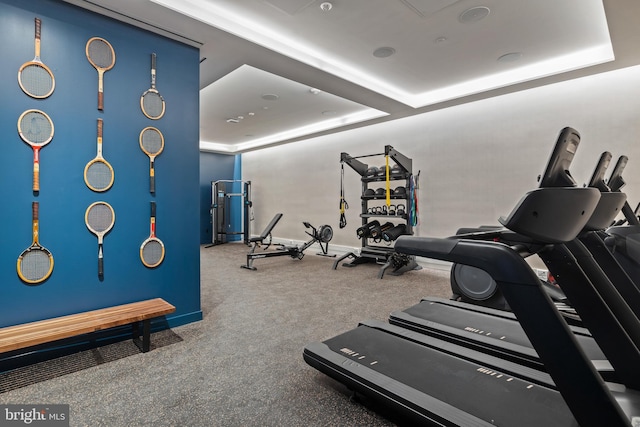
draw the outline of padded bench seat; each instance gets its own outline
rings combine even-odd
[[[152,299],[49,319],[42,320],[8,327],[0,328],[0,353],[12,351],[106,329],[129,324],[133,325],[133,339],[137,346],[144,352],[150,351],[150,320],[157,317],[171,313],[176,310],[174,306],[160,298]],[[142,343],[140,343],[140,331],[139,326],[142,321]]]

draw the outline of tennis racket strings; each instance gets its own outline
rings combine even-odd
[[[114,217],[112,209],[106,204],[99,203],[93,205],[89,210],[87,214],[87,223],[93,232],[97,233],[102,233],[110,229],[114,221]]]
[[[163,259],[164,255],[164,247],[159,241],[155,240],[148,240],[144,245],[142,249],[142,257],[146,265],[151,266],[155,266],[159,264]]]
[[[109,188],[113,181],[113,175],[112,171],[105,163],[101,162],[93,162],[87,167],[86,174],[86,178],[90,188],[95,189],[94,191],[103,191]]]
[[[51,139],[53,132],[53,123],[43,112],[36,110],[30,110],[21,116],[19,123],[19,128],[20,134],[25,141],[33,145],[39,145],[43,144]]]
[[[109,43],[102,39],[94,38],[87,46],[87,54],[91,61],[95,66],[103,69],[107,69],[112,67],[115,61],[113,49]]]
[[[30,283],[37,283],[42,281],[51,273],[51,260],[49,255],[43,250],[30,250],[23,255],[20,265],[20,269],[21,277],[26,281]]]
[[[144,151],[150,155],[157,155],[163,148],[163,140],[162,136],[159,131],[158,131],[153,128],[148,128],[143,131],[141,138],[141,145]]]
[[[51,75],[44,67],[35,63],[33,63],[22,69],[20,80],[21,86],[24,92],[35,98],[42,98],[47,97],[49,93],[53,92],[53,79]]]

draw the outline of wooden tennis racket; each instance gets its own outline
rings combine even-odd
[[[140,257],[143,263],[146,267],[153,268],[161,264],[164,258],[165,252],[164,244],[160,239],[156,237],[156,203],[152,200],[150,203],[151,207],[150,222],[150,235],[142,244],[140,248]]]
[[[39,174],[40,170],[39,163],[39,150],[46,145],[52,140],[54,133],[54,126],[52,121],[47,114],[39,110],[30,109],[24,112],[20,116],[17,125],[19,135],[23,141],[30,145],[33,149],[34,158],[33,163],[33,186],[32,188],[34,192],[39,192],[40,188],[39,181]]]
[[[103,82],[104,78],[104,73],[112,68],[115,64],[116,57],[114,49],[108,41],[99,37],[94,37],[89,39],[86,45],[86,55],[88,60],[98,73],[98,110],[104,110],[104,95],[103,90],[104,86]]]
[[[163,116],[165,112],[165,102],[163,98],[156,88],[156,53],[151,53],[151,87],[143,93],[140,99],[140,104],[143,114],[150,119],[157,120]]]
[[[41,40],[41,20],[35,17],[35,56],[33,60],[25,63],[18,69],[18,82],[21,89],[28,95],[34,98],[40,99],[49,97],[53,93],[55,86],[55,80],[52,71],[40,60]]]
[[[164,145],[164,138],[162,133],[155,127],[147,127],[141,131],[139,138],[139,143],[142,150],[150,158],[150,193],[155,194],[155,157],[159,155],[163,151]]]
[[[54,264],[54,260],[51,252],[39,244],[39,203],[34,201],[32,204],[32,244],[19,255],[17,262],[17,273],[21,280],[29,284],[38,284],[43,282],[51,275]]]
[[[112,207],[108,203],[101,201],[91,204],[87,209],[85,215],[85,223],[90,232],[96,235],[98,240],[98,276],[101,280],[104,276],[103,247],[103,243],[104,237],[112,228],[115,222],[115,213]]]
[[[112,167],[104,158],[102,153],[103,139],[103,119],[97,119],[97,153],[96,157],[86,164],[84,172],[84,179],[86,184],[92,191],[101,192],[108,190],[113,185],[114,179],[114,172]]]

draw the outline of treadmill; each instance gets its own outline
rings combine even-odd
[[[513,313],[440,298],[425,298],[420,303],[401,311],[392,312],[389,319],[390,323],[472,347],[544,371],[544,366]],[[604,229],[617,215],[626,199],[625,194],[608,192],[608,188],[602,190],[603,177],[611,157],[610,153],[605,152],[601,156],[588,186],[600,189],[602,194],[595,211],[591,216],[581,235],[591,253],[594,246],[601,251],[596,262],[608,262],[607,273],[613,273],[616,283],[622,282],[628,288],[633,285],[619,266],[612,265],[612,255],[606,249],[602,250],[604,243],[591,231]],[[617,381],[616,373],[586,328],[571,327],[580,345],[606,380]],[[569,177],[568,170],[578,139],[570,145],[561,134],[548,166],[543,183],[570,181],[549,178],[554,175],[563,174]],[[619,362],[618,339],[633,352],[633,347],[625,337],[611,337],[607,329],[601,325],[601,317],[587,313],[590,322],[607,343],[608,352],[618,364],[618,371],[623,373],[629,370],[636,370],[626,358]],[[526,238],[508,230],[493,230],[486,232],[462,236],[485,240],[513,241],[524,242]],[[634,288],[622,293],[629,306],[640,297],[638,290]],[[574,279],[578,287],[580,282],[590,280],[577,274]],[[614,285],[605,279],[599,278],[604,287]],[[459,315],[460,309],[469,312],[464,316]],[[550,172],[555,164],[556,172]],[[640,356],[631,356],[640,361]],[[596,269],[592,264],[593,276]],[[567,280],[564,274],[562,282]],[[535,252],[530,249],[526,252]]]
[[[634,212],[627,201],[622,209],[627,225],[615,224],[607,229],[605,233],[600,233],[608,249],[634,282],[636,287],[640,288],[640,221],[637,214],[640,203]],[[606,187],[612,192],[620,192],[622,187],[626,184],[622,177],[622,173],[626,166],[628,161],[628,157],[623,155],[619,157],[608,181]]]
[[[490,274],[502,291],[546,368],[548,374],[485,352],[381,322],[363,322],[355,329],[320,343],[306,345],[303,355],[307,363],[359,392],[385,402],[401,413],[428,425],[467,426],[514,425],[603,426],[629,425],[640,412],[640,394],[622,384],[605,384],[547,295],[542,291],[539,279],[516,250],[501,243],[460,239],[433,239],[402,236],[395,245],[404,252],[478,267]],[[522,233],[529,233],[544,242],[557,243],[574,239],[592,214],[600,197],[599,191],[592,188],[560,187],[538,189],[528,193],[505,221],[505,225]],[[555,221],[552,228],[541,219],[552,216]],[[569,257],[565,260],[577,265],[577,259]]]

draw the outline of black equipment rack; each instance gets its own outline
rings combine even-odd
[[[361,221],[363,228],[371,219],[400,222],[405,225],[405,235],[413,235],[413,228],[409,216],[410,188],[412,173],[412,160],[396,150],[391,145],[386,145],[383,153],[373,154],[353,157],[344,152],[341,153],[340,162],[349,165],[361,178],[362,187],[361,196]],[[362,236],[360,253],[349,252],[336,259],[333,264],[333,269],[337,269],[338,265],[347,258],[352,258],[351,262],[341,263],[346,267],[354,267],[361,264],[374,263],[382,265],[378,274],[378,278],[382,278],[388,268],[394,268],[389,274],[394,275],[399,275],[407,271],[421,268],[416,262],[414,257],[396,253],[392,245],[370,243],[368,238]],[[388,156],[390,172],[389,180],[397,184],[402,183],[405,190],[405,194],[393,194],[389,197],[394,201],[404,201],[405,209],[403,214],[389,215],[386,211],[382,213],[370,213],[370,205],[375,202],[384,202],[386,198],[386,192],[382,195],[368,195],[366,191],[375,185],[384,185],[386,181],[386,173],[374,175],[369,175],[370,165],[358,160],[358,158]]]

